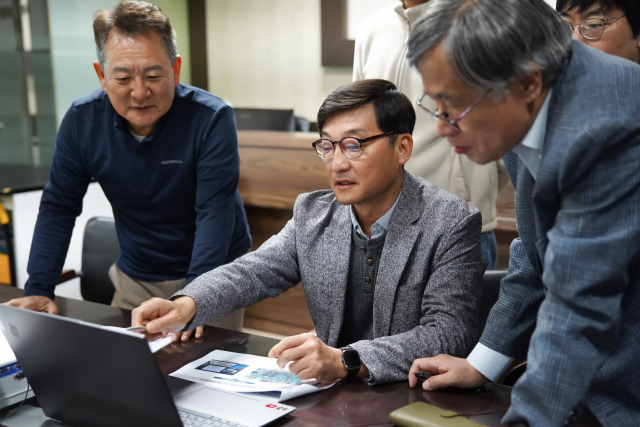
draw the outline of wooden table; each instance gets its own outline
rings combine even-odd
[[[500,418],[509,406],[510,387],[491,385],[481,392],[454,391],[436,392],[426,392],[420,389],[410,389],[405,381],[370,387],[362,381],[339,382],[330,389],[286,401],[297,410],[272,424],[279,426],[357,426],[388,425],[388,413],[414,401],[426,401],[443,408],[455,410],[461,413],[488,413],[471,417],[475,420],[493,426],[500,425]],[[201,339],[168,345],[154,354],[162,371],[167,374],[198,358],[202,357],[216,349],[265,356],[277,340],[261,336],[211,327],[207,327],[205,336]],[[57,297],[56,301],[62,315],[104,325],[129,326],[131,311],[83,301]],[[0,286],[0,303],[22,294],[21,290],[7,286]],[[40,419],[26,424],[39,426],[50,425],[51,421],[43,418],[41,410],[32,406],[27,409],[32,412],[39,411]]]
[[[296,407],[295,411],[270,425],[277,426],[389,426],[388,415],[391,411],[413,402],[424,401],[443,409],[454,411],[478,422],[491,426],[501,426],[500,420],[510,405],[511,387],[494,384],[488,384],[478,390],[449,390],[430,392],[418,388],[410,389],[406,381],[370,386],[360,380],[337,383],[329,389],[290,400],[285,403]],[[216,349],[265,356],[277,340],[257,335],[211,327],[206,327],[204,338],[183,343],[170,344],[154,354],[163,373],[168,374]],[[56,301],[62,315],[103,325],[130,326],[130,314],[129,310],[77,300],[58,297]],[[26,423],[16,424],[22,427],[38,426],[43,427],[52,425],[52,421],[44,416],[32,398],[27,406],[31,411]],[[23,291],[9,286],[0,286],[0,303],[21,295]],[[599,425],[591,413],[580,422],[580,427],[593,427]],[[6,411],[0,411],[0,419],[5,415]],[[39,418],[32,416],[39,413]]]

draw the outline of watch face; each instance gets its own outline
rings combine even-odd
[[[345,365],[347,369],[352,368],[358,368],[359,370],[361,364],[359,355],[357,351],[353,349],[344,349],[342,355],[343,353],[343,360]]]

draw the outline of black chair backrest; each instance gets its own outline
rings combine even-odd
[[[304,132],[310,132],[311,128],[311,124],[310,121],[303,117],[297,116],[295,118],[295,131]]]
[[[119,255],[120,248],[115,228],[115,222],[113,218],[105,217],[94,217],[87,222],[84,232],[82,254],[82,271],[80,279],[80,286],[81,294],[84,300],[105,304],[111,304],[115,290],[108,276],[108,271]]]
[[[501,279],[506,276],[507,270],[505,269],[490,269],[485,271],[483,278],[483,283],[482,296],[478,312],[478,325],[480,333],[483,330],[490,311],[493,306],[498,299]]]
[[[285,131],[295,131],[296,123],[294,113],[292,109],[269,109],[247,108],[234,108],[237,130],[262,130]]]

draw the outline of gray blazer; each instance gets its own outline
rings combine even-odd
[[[352,344],[369,370],[371,383],[405,380],[413,359],[443,353],[466,357],[477,337],[476,315],[484,264],[481,260],[480,242],[481,216],[477,210],[462,200],[442,190],[425,180],[405,172],[402,190],[388,229],[381,257],[374,291],[373,326],[374,339],[359,341]],[[177,294],[191,296],[197,303],[197,313],[191,324],[202,324],[242,307],[248,306],[268,297],[274,297],[302,281],[307,303],[319,338],[330,346],[336,346],[343,321],[350,253],[352,225],[348,206],[339,204],[330,190],[323,190],[300,195],[295,204],[293,217],[281,231],[263,244],[259,249],[223,266],[202,275]]]

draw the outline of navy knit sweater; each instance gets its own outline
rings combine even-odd
[[[249,249],[251,241],[243,205],[237,188],[239,173],[239,160],[234,112],[218,98],[198,88],[181,84],[176,87],[175,98],[169,111],[159,121],[153,133],[138,143],[130,133],[124,119],[116,113],[102,89],[73,103],[63,120],[58,135],[49,180],[43,192],[28,265],[29,278],[25,286],[25,295],[43,295],[51,297],[63,266],[75,219],[82,211],[82,199],[93,176],[98,181],[112,206],[121,250],[117,265],[131,277],[143,280],[160,281],[186,277],[188,283],[200,274],[242,255]]]

